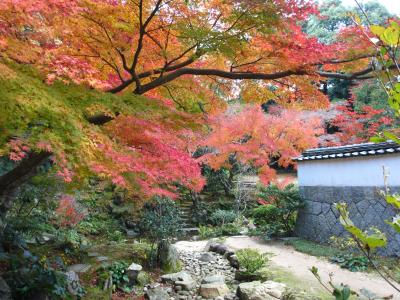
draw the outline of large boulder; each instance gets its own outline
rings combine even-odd
[[[169,293],[168,295],[167,289],[158,286],[147,290],[145,294],[145,298],[149,300],[166,300],[170,298]]]
[[[76,296],[80,295],[82,292],[82,288],[80,284],[79,277],[77,273],[73,271],[68,271],[67,273],[66,271],[67,286],[68,292],[73,295]]]
[[[189,280],[191,281],[175,281],[175,286],[180,286],[182,289],[183,290],[189,291],[194,289],[196,286],[196,282],[193,280]]]
[[[89,264],[73,264],[75,265],[68,266],[67,269],[68,272],[71,271],[78,273],[84,273],[88,272],[91,268],[92,266]]]
[[[179,254],[176,247],[173,245],[171,245],[165,241],[163,241],[159,244],[158,249],[158,254],[160,265],[162,269],[163,270],[167,272],[175,272],[180,270],[181,268],[181,263],[179,259]]]
[[[225,283],[225,278],[224,276],[219,274],[214,274],[216,275],[210,275],[206,277],[204,277],[201,281],[202,284],[217,283]]]
[[[161,277],[161,281],[165,283],[170,283],[175,284],[175,282],[180,281],[184,281],[188,282],[189,281],[193,281],[193,279],[190,274],[184,271],[182,271],[180,272],[162,275]]]
[[[5,300],[12,300],[12,296],[10,287],[8,285],[5,280],[1,277],[0,278],[0,299]]]
[[[229,294],[229,289],[225,283],[217,282],[213,282],[215,283],[211,283],[201,284],[200,289],[200,295],[205,298],[209,299],[212,298],[223,297],[228,294]]]
[[[238,258],[235,254],[230,256],[229,255],[228,260],[230,264],[233,268],[239,269],[240,266]]]
[[[240,300],[272,300],[281,299],[286,289],[286,285],[285,284],[272,281],[267,281],[263,283],[259,281],[254,281],[252,282],[248,282],[239,284],[237,291],[237,295]]]

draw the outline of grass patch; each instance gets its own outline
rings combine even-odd
[[[325,245],[320,244],[305,240],[301,239],[297,239],[299,240],[294,240],[286,241],[285,244],[293,246],[296,251],[318,257],[325,257],[329,258],[343,253],[342,251],[335,248],[331,246]]]

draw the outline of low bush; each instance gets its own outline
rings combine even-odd
[[[215,211],[212,214],[210,219],[213,224],[218,226],[221,225],[234,222],[236,219],[238,217],[236,212],[231,210],[223,210],[219,209]]]
[[[9,269],[3,276],[6,281],[9,285],[12,291],[14,299],[29,299],[40,295],[52,297],[50,299],[66,299],[69,295],[67,289],[67,279],[65,273],[63,272],[64,268],[63,262],[61,258],[57,257],[48,258],[44,257],[40,258],[25,250],[22,256],[17,254],[8,256],[7,261],[9,264]],[[81,289],[80,296],[83,296],[83,290]],[[2,259],[0,259],[0,263],[2,263]]]
[[[255,249],[247,248],[243,249],[241,249],[236,252],[236,255],[238,259],[240,267],[250,274],[254,274],[266,265],[267,261],[267,257],[266,256]]]
[[[158,242],[164,239],[170,239],[176,236],[181,227],[183,222],[181,216],[181,212],[177,204],[172,199],[156,197],[152,201],[145,204],[141,213],[141,217],[139,225],[142,234],[148,238],[152,242]]]
[[[364,256],[356,256],[352,254],[343,254],[335,256],[334,256],[330,258],[330,261],[340,265],[341,268],[344,268],[349,270],[353,272],[366,271],[369,265],[369,263],[368,258]]]
[[[297,211],[305,205],[299,194],[298,189],[295,185],[291,184],[288,185],[282,189],[275,185],[272,184],[268,186],[260,188],[259,201],[264,205],[253,210],[253,216],[256,222],[265,227],[266,232],[268,235],[275,236],[289,235],[293,232],[297,215]]]
[[[279,210],[276,206],[271,204],[266,204],[268,205],[262,205],[254,209],[253,210],[251,214],[254,220],[254,223],[261,226],[274,223],[274,222],[278,221]]]
[[[201,239],[205,239],[217,237],[229,236],[236,235],[240,234],[241,230],[241,227],[234,223],[230,223],[219,226],[206,226],[200,225],[199,228],[199,235]]]

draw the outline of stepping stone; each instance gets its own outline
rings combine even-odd
[[[100,256],[96,257],[96,260],[99,262],[107,261],[108,259],[108,257],[104,256]]]
[[[92,266],[88,264],[75,264],[67,267],[67,271],[73,271],[77,273],[84,273],[88,272],[91,268]]]

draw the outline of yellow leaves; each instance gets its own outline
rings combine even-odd
[[[375,25],[370,26],[370,30],[383,42],[388,45],[392,47],[398,45],[400,41],[400,27],[398,23],[396,22],[392,22],[391,21],[390,26],[386,27]]]

